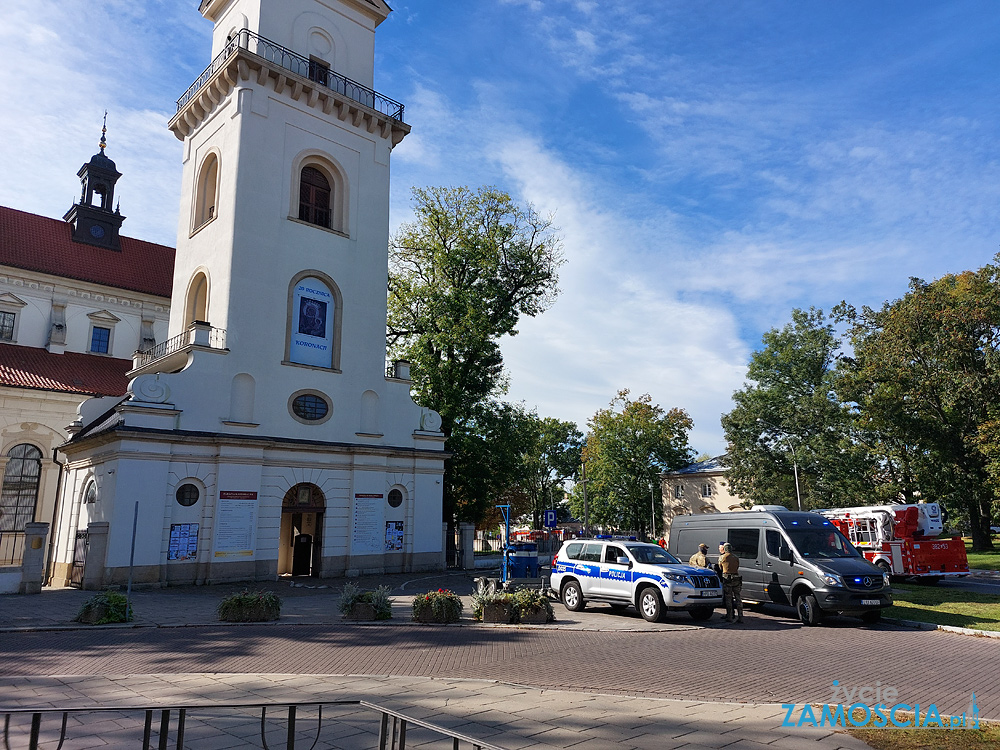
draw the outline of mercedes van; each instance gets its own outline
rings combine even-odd
[[[840,614],[860,617],[865,624],[875,624],[881,619],[881,609],[892,605],[889,576],[869,562],[829,520],[816,513],[768,509],[702,515],[676,516],[671,525],[668,549],[676,557],[686,561],[705,542],[713,552],[722,543],[728,542],[739,559],[743,601],[783,604],[795,607],[800,618],[805,625],[818,625],[826,614]]]

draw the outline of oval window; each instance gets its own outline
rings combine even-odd
[[[294,414],[301,419],[309,421],[317,421],[326,417],[329,411],[329,405],[326,400],[319,396],[314,394],[302,394],[293,399],[292,404],[292,409]]]
[[[199,500],[200,494],[198,487],[190,483],[185,483],[177,488],[175,495],[177,501],[181,506],[188,507],[192,506]]]
[[[398,489],[393,489],[389,491],[387,500],[389,505],[394,508],[398,507],[402,504],[403,498],[401,491]]]

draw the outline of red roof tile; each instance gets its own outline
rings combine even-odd
[[[175,250],[166,246],[121,236],[121,252],[76,242],[71,239],[71,226],[66,222],[0,206],[0,264],[38,272],[166,297],[171,295]]]
[[[129,381],[125,374],[132,368],[132,361],[81,353],[53,354],[44,349],[10,344],[0,344],[0,386],[7,386],[104,396],[124,395]]]

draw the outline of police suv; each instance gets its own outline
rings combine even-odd
[[[619,610],[633,604],[647,622],[660,622],[666,610],[687,610],[694,620],[709,620],[715,607],[723,605],[721,581],[712,570],[685,565],[655,544],[643,543],[630,538],[596,537],[565,542],[553,561],[550,585],[559,595],[564,605],[571,611],[581,611],[588,602],[604,602]]]

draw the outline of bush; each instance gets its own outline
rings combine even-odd
[[[348,582],[344,587],[339,605],[339,609],[342,616],[347,617],[356,603],[366,603],[372,605],[376,620],[387,620],[392,618],[392,606],[389,598],[390,588],[385,585],[378,586],[372,591],[362,591],[354,582]]]
[[[554,612],[551,603],[546,595],[541,590],[523,588],[515,591],[511,596],[512,603],[518,615],[518,620],[522,620],[543,611],[545,612],[545,622],[551,622],[555,620]]]
[[[252,591],[245,589],[241,592],[232,594],[224,598],[220,603],[217,610],[219,620],[227,622],[259,622],[275,620],[280,617],[281,599],[271,591]]]
[[[463,607],[460,597],[452,591],[445,589],[429,592],[414,597],[412,604],[413,609],[412,620],[426,622],[438,622],[442,623],[457,622],[460,618]]]
[[[84,603],[76,617],[76,621],[92,624],[100,624],[123,623],[132,621],[134,615],[130,610],[127,597],[120,592],[107,590],[100,592]]]

